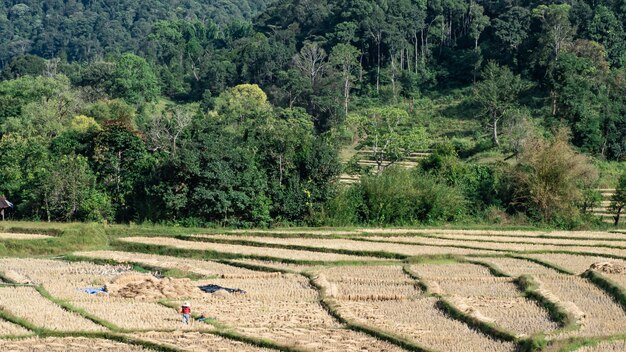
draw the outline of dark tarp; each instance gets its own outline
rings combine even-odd
[[[241,293],[245,294],[246,292],[245,291],[240,289],[228,288],[222,287],[218,285],[211,285],[213,284],[209,285],[199,286],[199,287],[203,292],[208,293],[214,293],[220,290],[224,290],[230,293]]]

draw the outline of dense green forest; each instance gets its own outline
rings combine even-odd
[[[336,225],[441,223],[446,222],[525,224],[541,223],[564,227],[590,226],[601,222],[590,213],[601,201],[598,188],[617,188],[626,158],[626,2],[611,0],[536,1],[398,0],[220,0],[122,0],[3,0],[0,7],[0,192],[17,205],[10,217],[67,221],[165,222],[186,225],[267,226],[282,224]],[[427,157],[410,170],[397,166],[419,151]],[[360,175],[360,182],[350,186],[337,182],[340,174]],[[373,161],[370,167],[355,162],[365,153]],[[623,191],[616,192],[614,205],[624,204]]]

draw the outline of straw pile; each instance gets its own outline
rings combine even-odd
[[[112,280],[109,284],[105,285],[106,290],[110,296],[127,298],[142,299],[159,299],[166,298],[170,299],[186,297],[197,297],[202,295],[202,291],[189,279],[178,279],[166,278],[160,279],[149,274],[133,273],[127,273],[119,276]]]
[[[612,262],[599,262],[591,265],[590,269],[593,270],[605,273],[612,274],[622,274],[626,273],[626,266],[623,265],[618,263]]]

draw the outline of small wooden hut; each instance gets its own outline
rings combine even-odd
[[[0,198],[0,212],[3,222],[5,219],[5,209],[9,208],[13,208],[13,203],[12,203],[6,199],[7,198],[3,196],[1,197]]]

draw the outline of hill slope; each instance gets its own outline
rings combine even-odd
[[[29,53],[48,58],[61,56],[73,60],[83,60],[102,57],[108,54],[127,51],[136,52],[156,21],[166,19],[198,20],[204,22],[212,20],[221,25],[235,20],[248,19],[262,11],[272,0],[141,0],[92,0],[72,1],[50,0],[7,0],[0,2],[0,35],[3,39],[0,43],[0,66],[7,63],[13,57]]]

